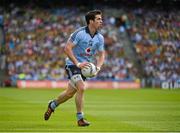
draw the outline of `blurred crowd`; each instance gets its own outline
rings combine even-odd
[[[128,36],[132,43],[132,47],[136,54],[138,59],[142,66],[143,70],[141,70],[143,77],[151,82],[156,81],[175,81],[180,80],[180,12],[176,10],[167,11],[156,10],[152,9],[152,10],[141,8],[130,9],[124,8],[124,9],[109,10],[108,14],[104,13],[104,27],[100,32],[105,36],[105,48],[107,52],[107,55],[105,63],[95,80],[107,80],[130,81],[137,80],[138,71],[133,62],[126,57],[123,42],[119,35],[127,31]],[[85,25],[84,15],[86,11],[79,8],[57,8],[49,9],[25,7],[22,8],[11,5],[9,9],[5,12],[4,19],[5,17],[4,27],[6,35],[6,46],[9,50],[6,58],[8,63],[8,72],[13,82],[19,79],[30,80],[63,80],[67,78],[64,68],[64,62],[66,57],[63,51],[63,48],[70,34],[78,28]],[[114,16],[114,12],[120,12],[120,10],[124,13],[119,18],[123,23],[118,24],[119,20]]]
[[[7,55],[8,69],[8,73],[14,82],[19,79],[30,80],[63,80],[67,77],[64,70],[64,65],[65,55],[63,52],[63,48],[70,34],[75,30],[81,26],[85,25],[84,17],[85,13],[79,9],[75,8],[55,8],[47,10],[48,9],[25,7],[27,8],[21,8],[11,5],[11,8],[5,12],[5,21],[6,43],[6,47],[8,47],[9,51]],[[112,16],[104,16],[104,27],[101,31],[105,38],[105,47],[107,51],[107,57],[104,65],[99,75],[94,79],[103,80],[136,80],[135,72],[131,71],[133,68],[133,64],[124,57],[124,52],[123,45],[117,36],[118,36],[118,30],[115,24],[115,18]]]
[[[164,81],[173,82],[180,81],[180,10],[162,11],[153,9],[149,10],[143,9],[137,9],[132,11],[132,10],[128,12],[128,17],[127,24],[130,22],[131,27],[127,30],[133,43],[133,47],[134,47],[137,54],[137,57],[141,62],[143,66],[144,70],[144,76],[151,82]]]

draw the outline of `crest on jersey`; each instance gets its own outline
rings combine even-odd
[[[91,39],[88,44],[88,46],[92,46],[93,45],[93,41]]]

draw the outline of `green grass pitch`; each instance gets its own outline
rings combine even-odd
[[[76,113],[74,101],[74,97],[67,102],[59,106],[55,112],[52,116],[48,121],[44,121],[43,115],[47,107],[47,102],[51,99],[55,98],[59,93],[63,91],[62,89],[17,89],[12,89],[2,88],[0,91],[0,132],[180,132],[180,90],[169,90],[151,89],[129,90],[85,90],[85,103],[84,110],[86,118],[92,123],[89,127],[78,127],[76,121]]]

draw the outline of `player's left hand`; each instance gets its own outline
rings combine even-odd
[[[95,72],[93,76],[96,76],[99,72],[101,69],[100,67],[96,66],[96,74]]]

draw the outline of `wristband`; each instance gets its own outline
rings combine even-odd
[[[75,65],[79,68],[81,63],[78,63]]]
[[[101,68],[100,67],[96,67],[98,72],[99,71],[100,71]]]

